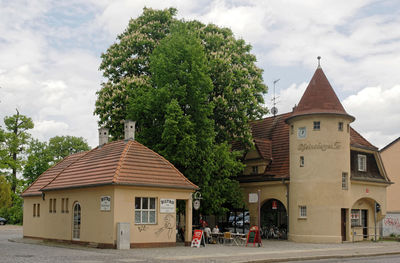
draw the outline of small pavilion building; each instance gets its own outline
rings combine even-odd
[[[185,240],[190,243],[192,231],[192,194],[198,187],[192,183],[170,163],[158,154],[134,140],[134,122],[126,122],[125,139],[108,143],[108,130],[100,129],[100,145],[90,151],[74,154],[69,156],[46,171],[28,188],[23,192],[24,204],[24,222],[23,233],[24,237],[66,241],[75,243],[88,244],[100,247],[122,248],[137,247],[174,246],[176,242],[176,202],[182,199],[185,203]]]

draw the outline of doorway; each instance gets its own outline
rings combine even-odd
[[[72,239],[75,240],[80,240],[81,219],[81,207],[79,203],[75,203],[73,209],[73,222]]]
[[[341,211],[341,229],[342,241],[346,241],[346,228],[347,222],[346,209],[342,208]]]
[[[276,199],[269,199],[262,205],[261,210],[261,227],[263,238],[282,239],[287,239],[287,212],[285,207],[282,202]]]
[[[368,210],[364,209],[360,211],[362,212],[361,216],[361,219],[363,231],[363,237],[364,239],[368,239]]]

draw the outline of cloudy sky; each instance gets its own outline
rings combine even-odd
[[[177,7],[179,18],[194,19],[231,28],[238,38],[242,38],[253,46],[253,52],[257,57],[259,66],[264,69],[264,82],[271,88],[266,97],[266,106],[271,107],[274,80],[281,79],[276,85],[277,106],[280,113],[288,112],[298,102],[317,66],[317,55],[323,56],[320,64],[348,113],[356,117],[353,127],[376,146],[381,148],[400,136],[400,1],[336,0],[307,1],[287,0],[266,1],[258,0],[175,0],[152,1],[130,0],[115,1],[109,0],[39,0],[0,0],[0,119],[15,113],[16,107],[23,114],[31,117],[36,125],[31,134],[42,141],[57,135],[71,135],[84,137],[92,147],[97,146],[97,117],[93,115],[96,92],[100,87],[102,75],[99,70],[100,56],[126,27],[130,18],[136,18],[145,6],[159,9]]]

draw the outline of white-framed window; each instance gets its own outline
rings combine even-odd
[[[342,174],[342,188],[343,190],[347,190],[348,188],[348,173],[344,172]]]
[[[319,131],[320,129],[320,121],[314,121],[313,124],[313,130]]]
[[[353,227],[357,226],[361,226],[361,210],[359,209],[352,209],[351,212],[351,226]]]
[[[343,131],[343,122],[339,122],[338,125],[338,131]]]
[[[258,174],[258,166],[252,166],[252,174]]]
[[[307,218],[307,207],[305,206],[299,206],[299,218]]]
[[[300,156],[300,167],[304,167],[304,156]]]
[[[150,197],[135,197],[135,224],[156,224],[156,198]]]
[[[367,159],[366,155],[358,154],[358,171],[362,171],[365,172],[367,171]]]

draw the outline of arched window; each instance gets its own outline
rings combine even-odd
[[[80,238],[81,219],[81,207],[79,203],[75,203],[73,207],[73,228],[72,239],[75,240],[79,240]]]

